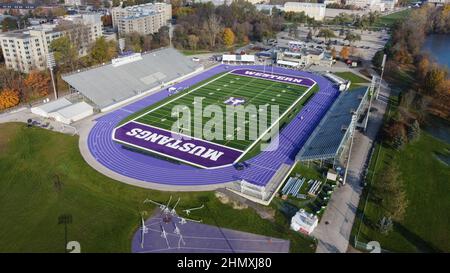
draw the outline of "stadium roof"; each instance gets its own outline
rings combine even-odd
[[[347,130],[351,122],[353,112],[357,111],[362,101],[363,96],[365,95],[368,89],[367,87],[362,87],[351,91],[342,92],[339,97],[309,138],[297,156],[297,160],[315,160],[333,158],[337,155],[338,152]]]
[[[115,66],[110,63],[106,65],[90,69],[77,73],[62,76],[66,82],[86,97],[101,109],[115,104],[124,100],[135,96],[149,90],[193,72],[201,66],[172,48],[165,48],[142,54],[141,58]]]

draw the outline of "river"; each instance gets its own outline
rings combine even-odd
[[[431,55],[439,64],[447,66],[450,70],[450,35],[440,34],[434,34],[427,37],[424,45],[423,50],[429,52]]]

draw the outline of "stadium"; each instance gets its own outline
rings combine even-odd
[[[341,92],[338,85],[322,75],[278,67],[268,67],[261,65],[229,65],[221,64],[204,71],[186,57],[171,48],[144,55],[139,61],[129,62],[117,67],[102,67],[64,76],[67,83],[101,112],[84,132],[80,132],[80,150],[86,161],[100,172],[117,180],[142,187],[173,191],[211,190],[225,188],[256,202],[268,204],[280,187],[286,176],[296,161],[306,142],[315,143],[310,137],[314,137],[322,127],[328,111],[336,100],[349,101],[351,105],[336,108],[332,116],[340,115],[340,119],[330,121],[347,126],[351,125],[353,112],[363,113],[362,103],[367,96],[367,89],[355,92]],[[275,104],[279,106],[279,116],[274,120],[269,119],[268,131],[259,132],[253,140],[239,140],[234,137],[241,130],[249,134],[249,124],[237,124],[231,133],[223,131],[223,140],[190,137],[190,130],[195,130],[197,124],[192,120],[188,129],[179,127],[174,129],[173,125],[179,114],[172,111],[176,105],[188,105],[191,111],[195,106],[198,97],[203,98],[203,106],[211,104],[222,105],[224,110],[228,104],[244,104],[250,102],[256,105]],[[331,132],[334,141],[326,151],[327,156],[334,150],[336,156],[342,152],[349,131],[338,127],[338,132]],[[268,149],[260,150],[258,144],[265,141],[264,137],[274,125],[278,125],[279,133],[268,137],[270,141]],[[178,63],[180,68],[165,66],[168,57],[177,59],[169,63]],[[135,86],[144,82],[148,85],[141,88],[151,91],[136,90]],[[322,160],[320,148],[316,159],[308,155],[307,160]],[[95,84],[89,83],[87,78],[97,76]],[[108,87],[115,90],[108,93]],[[123,86],[124,91],[116,92]],[[128,81],[127,85],[122,84],[124,80]],[[180,74],[176,69],[185,71]],[[110,70],[106,74],[101,70]],[[152,66],[145,64],[148,60]],[[116,94],[117,98],[110,98]],[[183,143],[186,136],[188,140]]]

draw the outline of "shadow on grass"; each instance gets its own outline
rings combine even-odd
[[[443,252],[442,250],[430,243],[430,242],[426,241],[416,234],[411,231],[407,228],[401,224],[396,222],[394,224],[396,231],[397,231],[406,239],[412,244],[416,247],[419,252]]]

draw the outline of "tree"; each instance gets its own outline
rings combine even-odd
[[[143,37],[142,46],[144,51],[149,51],[151,50],[153,46],[152,47],[153,43],[153,36],[151,35],[146,35],[144,36]]]
[[[327,28],[324,28],[320,29],[320,30],[318,34],[319,37],[325,37],[323,38],[327,41],[329,41],[331,38],[336,37],[333,31]]]
[[[436,66],[432,68],[431,68],[426,75],[423,84],[424,89],[427,94],[434,95],[441,90],[438,90],[446,83],[447,75],[448,74],[446,70]]]
[[[17,105],[20,102],[19,93],[17,90],[6,88],[7,89],[3,89],[0,93],[0,110],[6,109]]]
[[[331,50],[331,54],[333,59],[336,59],[337,55],[337,52],[334,46]]]
[[[345,46],[341,49],[340,54],[341,59],[345,60],[349,58],[350,52],[350,51],[349,47]]]
[[[401,173],[399,170],[398,163],[392,162],[386,167],[382,175],[379,177],[374,185],[374,193],[380,201],[382,208],[386,210],[387,215],[393,219],[393,220],[400,221],[404,218],[408,204],[406,193],[403,186],[403,182],[401,178]]]
[[[298,39],[298,24],[299,23],[295,22],[291,24],[290,24],[288,28],[289,30],[289,35],[295,38],[296,39]]]
[[[375,68],[380,69],[381,69],[384,53],[384,51],[382,50],[378,50],[380,51],[377,51],[372,59],[372,63]]]
[[[203,27],[206,32],[207,38],[208,36],[208,41],[211,48],[215,48],[216,42],[217,37],[221,30],[220,19],[219,17],[214,14],[211,14],[206,20]]]
[[[77,49],[67,36],[63,36],[52,41],[50,45],[50,50],[54,52],[54,54],[55,60],[57,64],[62,65],[66,67],[70,67],[73,71],[74,70],[78,56],[78,51]]]
[[[347,31],[345,38],[343,39],[349,41],[350,45],[352,45],[355,41],[359,41],[361,40],[361,36],[360,35],[349,31],[348,33]]]
[[[5,32],[17,29],[17,20],[11,17],[6,17],[2,22],[2,32]]]
[[[104,63],[109,61],[113,58],[117,56],[117,50],[116,43],[113,41],[106,41],[105,37],[101,37],[96,40],[91,48],[90,53],[90,57],[94,65],[95,64],[99,64]]]
[[[234,44],[235,40],[235,35],[231,29],[229,28],[225,28],[223,34],[223,39],[225,46],[230,47]]]
[[[307,41],[311,41],[313,37],[311,36],[313,36],[312,33],[311,28],[308,32],[307,37],[306,36]]]
[[[51,80],[50,76],[44,73],[37,71],[31,71],[25,79],[24,82],[25,87],[28,88],[30,96],[33,97],[40,97],[48,95],[49,91],[50,82]]]
[[[198,43],[199,41],[199,37],[193,34],[189,35],[188,36],[188,40],[189,46],[192,50],[196,50],[197,48]]]

